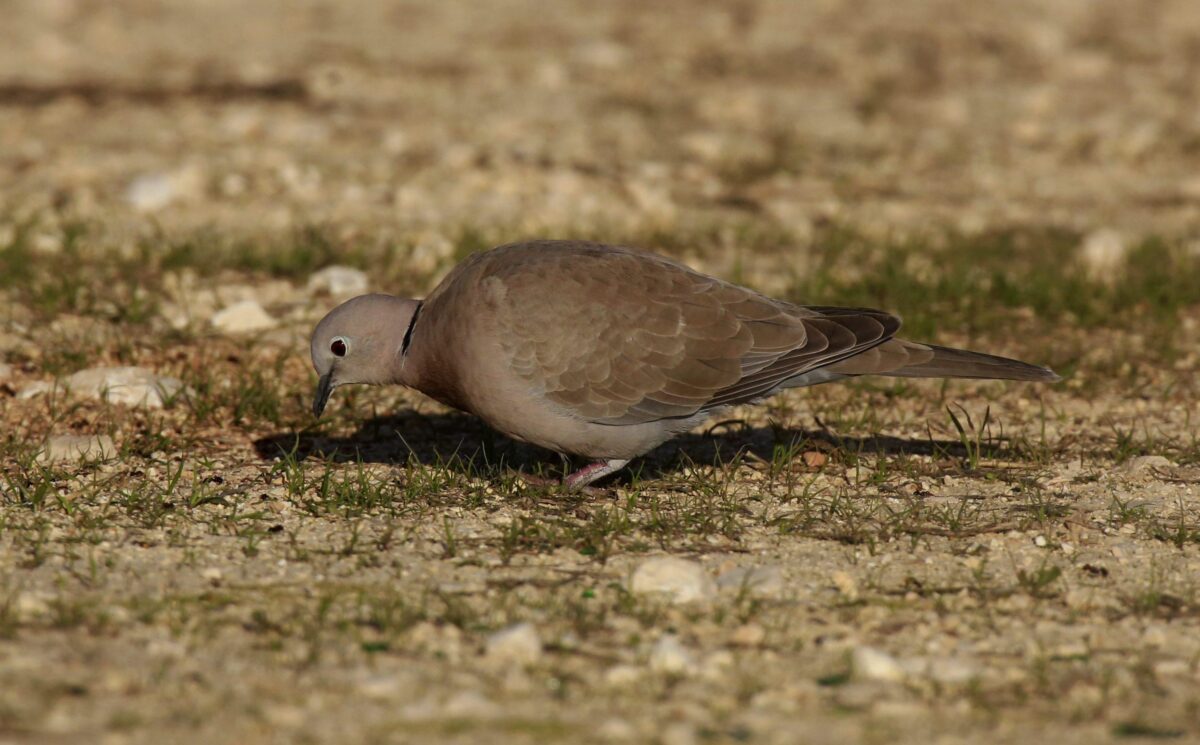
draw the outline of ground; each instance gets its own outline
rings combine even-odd
[[[1200,737],[1200,192],[1200,6],[1193,1],[822,2],[304,2],[15,0],[0,28],[0,742],[573,742],[1087,742]],[[518,473],[555,473],[558,457],[503,439],[473,419],[401,390],[340,390],[322,421],[312,419],[307,333],[341,294],[361,288],[421,296],[463,255],[497,243],[533,236],[598,238],[658,250],[703,270],[797,302],[877,306],[903,315],[907,336],[1048,363],[1065,377],[1056,385],[870,380],[789,393],[694,431],[586,495],[525,483]],[[118,365],[147,370],[139,388],[84,383]],[[330,283],[326,266],[355,267]],[[63,437],[91,444],[83,458]]]

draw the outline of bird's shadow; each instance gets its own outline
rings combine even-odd
[[[353,434],[341,438],[315,431],[289,431],[272,434],[254,441],[256,452],[265,460],[320,458],[332,462],[378,463],[435,465],[464,473],[486,473],[494,469],[511,469],[530,474],[561,475],[564,461],[556,453],[524,443],[516,442],[494,431],[473,416],[453,412],[426,414],[409,411],[366,419]],[[926,438],[901,438],[889,436],[843,437],[823,428],[807,430],[777,426],[750,426],[738,420],[715,423],[704,432],[682,434],[638,460],[632,465],[642,478],[667,478],[695,464],[728,465],[746,456],[770,463],[811,450],[873,455],[922,455],[966,460],[971,454],[966,445],[957,440]],[[1011,453],[1003,444],[982,442],[976,456],[1004,459]],[[622,469],[614,479],[617,483],[630,479],[630,469]]]

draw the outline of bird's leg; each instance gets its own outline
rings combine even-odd
[[[597,480],[614,472],[624,467],[630,461],[626,459],[611,459],[594,462],[564,477],[563,483],[569,490],[577,490],[586,486]]]

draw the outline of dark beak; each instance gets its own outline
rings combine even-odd
[[[332,371],[320,377],[317,388],[313,404],[313,411],[315,416],[319,418],[322,414],[333,388],[332,379]]]

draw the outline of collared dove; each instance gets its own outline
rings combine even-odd
[[[1059,380],[1052,370],[1001,357],[897,339],[900,318],[880,310],[794,305],[700,273],[662,257],[628,248],[576,241],[535,241],[506,245],[472,255],[451,271],[424,301],[373,293],[350,299],[330,312],[316,327],[311,342],[312,361],[319,377],[313,412],[319,417],[333,389],[345,384],[398,384],[411,387],[449,406],[472,413],[503,434],[568,455],[585,456],[594,462],[564,478],[569,488],[581,487],[621,468],[636,457],[731,406],[759,401],[781,390],[867,375],[980,378],[1043,381]]]

